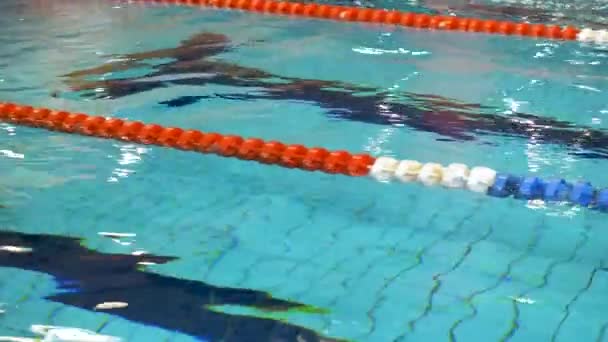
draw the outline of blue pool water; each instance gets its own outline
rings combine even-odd
[[[0,246],[32,247],[31,255],[0,251],[0,335],[29,336],[32,323],[77,327],[132,341],[330,341],[607,341],[608,269],[606,214],[570,206],[499,199],[458,191],[291,170],[212,156],[70,135],[2,124],[0,134]],[[246,136],[425,161],[482,165],[506,172],[589,181],[598,186],[608,186],[608,101],[608,49],[574,43],[392,28],[178,7],[146,6],[100,0],[12,1],[0,1],[0,100]],[[125,69],[82,77],[64,75],[119,60],[128,54],[175,48],[194,34],[224,48],[184,49],[176,56],[157,54]],[[608,14],[603,4],[579,4],[596,17],[586,19],[600,24]],[[128,302],[126,309],[94,310],[97,304],[111,301]],[[417,4],[377,3],[381,6],[430,12]],[[560,23],[562,6],[545,9],[549,20]],[[135,235],[112,240],[99,232],[131,233]],[[583,24],[575,7],[566,14]]]

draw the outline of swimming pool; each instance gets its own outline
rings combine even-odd
[[[24,254],[5,248],[0,253],[0,335],[29,336],[31,324],[79,327],[130,341],[202,340],[219,341],[305,341],[328,340],[385,341],[536,341],[608,341],[603,307],[607,304],[605,213],[569,205],[490,197],[464,191],[309,172],[151,146],[79,136],[3,123],[1,140],[2,196],[0,245],[32,248]],[[608,52],[598,45],[324,21],[176,6],[156,6],[92,0],[79,2],[60,0],[51,2],[1,1],[2,47],[0,51],[0,100],[248,137],[431,162],[482,165],[513,174],[588,180],[598,186],[608,186],[608,176],[601,171],[606,162]],[[102,302],[125,302],[127,308],[94,308]],[[421,12],[429,11],[419,6],[387,4]],[[595,22],[607,14],[598,3]],[[113,60],[110,67],[82,72]]]

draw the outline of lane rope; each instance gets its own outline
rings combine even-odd
[[[342,150],[331,151],[321,147],[308,147],[298,144],[288,144],[277,141],[267,141],[257,138],[246,138],[236,135],[229,135],[175,127],[165,127],[152,123],[146,124],[142,122],[41,108],[0,101],[0,121],[21,125],[74,134],[146,144],[235,158],[284,167],[357,177],[368,176],[379,181],[386,182],[398,180],[405,183],[417,182],[427,186],[440,186],[450,189],[463,189],[496,197],[512,197],[525,200],[539,200],[551,202],[563,202],[608,212],[608,188],[596,189],[588,182],[569,183],[562,179],[543,180],[537,177],[521,177],[505,173],[500,173],[488,167],[478,166],[471,168],[464,164],[454,163],[446,166],[436,163],[423,163],[412,160],[398,160],[391,157],[374,157],[366,153],[355,154]]]
[[[278,15],[286,15],[296,17],[324,19],[351,22],[361,22],[402,26],[420,29],[427,29],[481,33],[499,35],[509,35],[560,40],[574,40],[587,43],[608,44],[608,30],[596,30],[588,28],[581,29],[570,26],[562,27],[555,25],[536,24],[508,21],[501,21],[442,15],[435,15],[420,13],[405,12],[393,10],[362,8],[351,6],[341,6],[325,4],[305,3],[268,0],[136,0],[146,3],[152,3],[217,8]]]

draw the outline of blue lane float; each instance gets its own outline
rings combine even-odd
[[[440,185],[447,188],[459,188],[500,198],[510,197],[526,201],[539,200],[546,202],[560,202],[608,212],[608,189],[598,189],[592,186],[589,182],[583,181],[572,183],[559,178],[545,180],[535,176],[519,176],[508,173],[499,173],[490,168],[479,166],[470,168],[464,164],[456,163],[445,166],[437,163],[423,163],[413,160],[398,160],[391,157],[382,156],[376,159],[370,171],[370,176],[381,181],[399,180],[403,182],[419,182],[427,186],[433,186]]]
[[[544,180],[538,177],[522,177],[504,173],[497,174],[495,183],[489,188],[487,194],[494,197],[513,197],[517,199],[530,200],[542,200],[548,202],[565,202],[603,211],[608,211],[608,189],[598,190],[592,186],[589,182],[582,181],[575,183],[570,183],[563,179],[556,179]]]
[[[607,212],[608,212],[608,189],[604,189],[599,191],[597,198],[597,208],[602,211]]]

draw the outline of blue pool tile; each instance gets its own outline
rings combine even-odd
[[[579,245],[584,237],[584,233],[576,229],[565,230],[560,227],[554,225],[543,229],[541,238],[538,242],[535,248],[535,253],[553,259],[566,259],[576,252],[577,245]],[[558,236],[561,238],[554,238]]]
[[[111,311],[103,312],[105,311],[93,312],[65,305],[61,305],[59,309],[54,311],[49,317],[48,325],[53,325],[71,327],[75,327],[93,331],[96,331],[112,319]]]
[[[375,247],[375,242],[381,239],[383,233],[385,232],[377,227],[364,227],[358,226],[353,222],[346,222],[346,225],[338,225],[334,224],[333,227],[329,225],[326,225],[327,229],[327,233],[332,233],[338,236],[337,237],[336,246],[340,246],[342,249],[351,248],[351,255],[353,249],[367,249]],[[386,233],[388,234],[395,233],[397,230],[391,230]],[[402,233],[397,233],[398,237]]]
[[[519,327],[511,339],[511,341],[517,342],[536,341],[550,341],[555,329],[562,318],[563,313],[560,308],[555,306],[544,297],[533,297],[537,299],[537,303],[530,305],[519,305]]]
[[[520,259],[521,255],[524,251],[512,248],[490,240],[483,240],[476,244],[470,254],[462,265],[471,268],[476,269],[477,273],[496,276],[501,274],[506,270],[508,265],[514,261]]]
[[[449,200],[447,201],[443,200],[449,194],[438,192],[437,189],[430,188],[429,191],[433,192],[438,197],[433,197],[421,196],[416,198],[416,204],[410,208],[403,214],[408,214],[407,225],[411,227],[425,227],[433,230],[439,218],[433,211],[421,209],[423,208],[434,207],[448,215],[453,213],[461,217],[462,213],[462,208],[457,208],[453,204],[453,200]],[[431,203],[429,199],[434,198],[435,202]]]
[[[524,336],[536,336],[543,335],[545,340],[554,335],[564,341],[570,340],[570,337],[563,339],[560,335],[570,336],[580,329],[585,329],[585,333],[596,334],[602,323],[597,318],[602,317],[601,313],[597,311],[601,304],[594,301],[590,296],[593,286],[588,290],[584,290],[587,285],[581,275],[591,270],[584,265],[566,264],[557,271],[558,276],[550,276],[548,285],[542,288],[531,290],[529,296],[537,300],[537,304],[526,306],[520,306],[521,325],[518,340],[525,341]],[[562,279],[559,275],[580,267],[583,272],[572,273],[573,278],[569,283]],[[542,325],[534,325],[535,320],[545,320],[546,324]],[[558,333],[555,333],[560,324],[560,322],[565,319]],[[566,308],[569,304],[569,315],[567,315]],[[579,317],[585,317],[583,322]],[[598,280],[602,281],[601,275]]]
[[[373,308],[377,303],[385,294],[384,290],[387,285],[390,278],[394,275],[396,271],[391,271],[384,268],[367,267],[364,273],[354,274],[343,282],[344,288],[344,293],[337,300],[335,305],[340,308],[355,312],[364,313]]]
[[[388,297],[381,299],[368,315],[372,324],[371,326],[372,330],[366,335],[365,339],[371,341],[383,341],[392,340],[401,334],[407,327],[407,322],[416,318],[419,313],[424,309],[426,292],[418,289],[410,288],[409,291],[405,291],[398,301],[392,300]]]
[[[533,254],[523,259],[512,267],[510,274],[510,280],[517,281],[526,284],[530,287],[540,286],[542,284],[544,275],[545,275],[550,264],[554,263],[554,259]]]
[[[464,301],[454,297],[444,295],[440,293],[433,296],[433,305],[430,311],[423,315],[424,311],[419,312],[414,319],[409,321],[414,322],[413,331],[409,325],[407,329],[402,330],[401,336],[404,337],[400,340],[407,341],[423,342],[428,341],[443,341],[449,339],[451,329],[457,321],[471,314],[472,310],[468,307]]]
[[[605,288],[608,288],[608,271],[600,269],[596,272],[591,285],[587,290],[580,295],[575,304],[574,308],[579,311],[588,313],[598,317],[603,313],[606,307],[608,307],[608,293]],[[604,320],[608,321],[608,318]]]
[[[475,291],[479,289],[487,288],[496,282],[495,278],[477,273],[477,270],[464,265],[454,271],[444,275],[441,277],[442,283],[442,291],[447,295],[461,298],[465,298]]]
[[[565,264],[560,264],[553,268],[553,272],[550,274],[548,288],[566,296],[573,296],[587,285],[593,269],[592,265],[576,263],[563,263]]]
[[[385,291],[391,295],[397,294],[407,290],[412,287],[420,288],[422,290],[430,290],[434,284],[434,277],[449,267],[446,265],[436,263],[430,259],[424,259],[424,263],[420,263],[415,259],[411,259],[408,263],[404,263],[401,270],[399,272],[399,277],[392,282],[386,289]]]
[[[605,249],[608,244],[608,236],[603,228],[604,222],[599,220],[599,217],[593,217],[593,219],[589,219],[588,224],[593,227],[586,233],[588,238],[583,247],[578,250],[577,255],[577,259],[590,264],[599,264],[600,262],[604,262],[604,264],[608,264],[608,256],[605,252]],[[606,215],[602,215],[603,218]]]
[[[608,293],[605,292],[608,285],[608,272],[599,270],[595,275],[591,286],[585,291],[580,293],[576,301],[570,307],[570,315],[564,323],[560,331],[560,336],[561,340],[566,341],[567,337],[576,336],[577,333],[585,333],[589,337],[581,340],[594,340],[599,338],[601,328],[605,325],[608,327],[608,318],[605,317],[605,309],[608,304]],[[608,339],[608,336],[603,337]]]
[[[174,332],[163,341],[164,342],[199,342],[202,340],[201,339],[186,335]]]
[[[530,247],[530,245],[538,241],[537,235],[538,233],[538,228],[535,224],[530,222],[512,223],[507,221],[503,221],[498,224],[493,225],[493,230],[491,235],[488,240],[496,244],[502,248],[514,250],[518,251],[522,251]],[[515,217],[514,220],[518,220]]]
[[[602,324],[606,323],[606,319],[594,313],[579,311],[575,308],[574,308],[563,323],[556,335],[555,341],[560,342],[565,342],[578,340],[579,341],[595,341],[599,335]]]
[[[29,332],[31,324],[38,324],[49,325],[52,320],[52,315],[57,312],[64,309],[63,305],[58,304],[38,299],[33,299],[17,304],[19,305],[9,305],[3,309],[6,311],[2,316],[0,323],[0,330],[4,330],[4,328],[17,329],[24,331]]]
[[[504,276],[509,264],[512,264],[521,257],[516,252],[506,247],[487,240],[482,240],[472,245],[469,253],[455,269],[449,269],[442,277],[446,292],[452,295],[464,298],[475,292],[492,286]],[[504,279],[508,279],[507,275]]]
[[[341,296],[345,293],[342,284],[345,280],[345,276],[337,272],[330,272],[318,278],[306,292],[302,293],[300,298],[306,298],[309,303],[316,303],[317,306],[322,307],[331,308],[333,303]]]
[[[319,266],[310,262],[301,262],[294,267],[288,275],[289,280],[279,286],[275,287],[272,291],[275,295],[287,298],[297,299],[294,296],[301,294],[311,287],[313,282],[315,282],[319,275]]]
[[[33,286],[39,283],[32,281],[32,277],[40,277],[40,275],[33,272],[29,272],[11,268],[0,268],[0,293],[0,302],[7,303],[16,302],[31,297],[35,297],[36,288]],[[51,277],[47,277],[43,280],[53,285],[53,281]]]
[[[434,262],[442,264],[445,268],[449,269],[457,263],[465,253],[470,242],[470,240],[468,241],[451,239],[441,239],[425,252],[425,258],[434,260]]]
[[[283,253],[287,253],[299,258],[314,258],[321,254],[332,257],[335,246],[336,248],[338,229],[345,226],[341,225],[337,226],[326,221],[320,221],[326,224],[317,224],[314,222],[304,224],[289,231],[289,235],[285,235],[281,244],[284,251]],[[339,253],[336,257],[341,257]]]
[[[387,255],[385,251],[378,249],[368,249],[358,248],[350,251],[342,246],[337,247],[328,251],[321,256],[314,259],[316,263],[327,263],[326,269],[344,275],[344,277],[356,281],[371,271],[380,271],[387,270],[383,273],[390,273],[394,266],[399,266],[394,263],[381,264],[381,262]]]
[[[362,317],[353,313],[347,313],[345,314],[337,314],[332,316],[324,327],[323,332],[325,335],[334,336],[345,339],[353,339],[358,336],[368,333],[369,329],[369,323]]]
[[[249,276],[240,285],[248,288],[263,289],[269,289],[285,283],[289,279],[288,275],[292,272],[290,270],[294,268],[297,264],[295,262],[277,258],[265,258],[251,265]]]
[[[372,241],[373,245],[378,248],[382,248],[386,250],[414,250],[418,248],[417,244],[412,240],[416,238],[417,234],[421,233],[424,229],[405,224],[401,226],[383,226],[377,227],[379,236],[377,239]]]
[[[441,235],[437,233],[432,231],[428,231],[423,228],[416,228],[410,230],[410,234],[400,240],[396,241],[394,245],[396,250],[402,250],[410,253],[415,255],[427,249],[434,244],[437,240],[441,239]]]
[[[306,226],[301,227],[296,227],[292,230],[279,241],[275,242],[283,249],[283,255],[295,258],[296,259],[316,259],[332,257],[331,253],[335,239],[330,233],[312,231]],[[334,257],[340,257],[339,255]]]
[[[206,280],[211,283],[220,284],[227,286],[237,286],[243,279],[250,270],[251,266],[259,259],[259,256],[243,249],[235,249],[227,253],[220,258],[207,275]],[[230,272],[225,272],[226,268],[230,270]]]
[[[476,290],[471,300],[467,302],[470,305],[471,311],[474,306],[477,314],[472,314],[464,319],[455,330],[455,335],[463,339],[473,338],[480,341],[495,341],[508,334],[514,325],[515,314],[513,300],[511,297],[515,296],[522,291],[522,286],[513,282],[503,282],[498,285]]]
[[[161,340],[170,336],[170,333],[157,328],[152,327],[152,329],[146,329],[142,326],[138,324],[119,317],[111,316],[97,333],[118,337],[124,340],[142,342],[147,339],[161,337]]]

